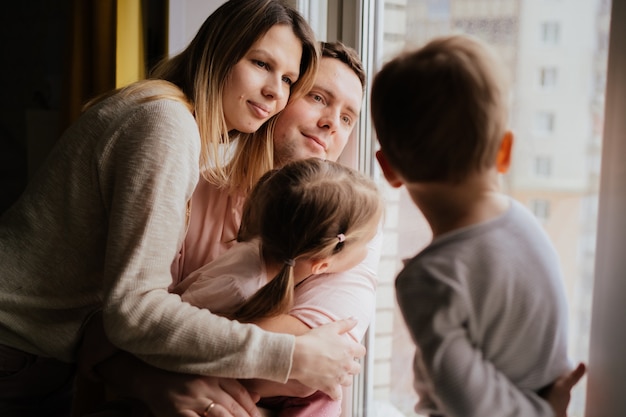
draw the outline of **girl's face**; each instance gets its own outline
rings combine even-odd
[[[298,80],[302,51],[302,44],[288,25],[275,25],[256,41],[244,56],[232,69],[226,81],[222,100],[224,112],[228,130],[236,130],[243,133],[252,133],[259,129],[262,124],[285,107],[290,94],[291,85]]]

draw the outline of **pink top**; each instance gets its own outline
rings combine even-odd
[[[363,262],[347,272],[332,274],[320,274],[305,280],[296,288],[294,306],[290,314],[300,320],[309,327],[316,327],[335,320],[351,317],[357,318],[359,324],[349,333],[356,342],[362,339],[375,311],[376,288],[377,282],[376,273],[380,257],[382,241],[382,232],[380,227],[378,233],[368,245],[368,255]],[[241,214],[245,197],[239,193],[229,194],[228,190],[218,188],[201,178],[192,196],[189,227],[179,256],[172,265],[173,282],[171,290],[193,272],[223,253],[234,244],[241,219]]]
[[[171,291],[180,295],[182,299],[197,307],[209,309],[213,313],[224,315],[231,314],[257,291],[268,282],[265,266],[260,254],[260,245],[257,239],[245,242],[238,242],[222,255],[190,274],[178,285]]]

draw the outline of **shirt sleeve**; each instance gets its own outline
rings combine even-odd
[[[128,114],[107,143],[97,164],[102,197],[108,212],[108,235],[105,260],[103,318],[106,333],[114,344],[154,366],[173,371],[218,376],[245,378],[258,377],[283,382],[289,375],[295,340],[293,336],[267,333],[254,326],[228,320],[183,302],[178,295],[168,293],[167,288],[171,282],[171,264],[184,238],[186,205],[198,179],[200,136],[192,114],[182,104],[171,100],[154,100],[143,104]]]
[[[451,281],[446,281],[445,276],[434,276],[427,273],[400,274],[396,284],[396,291],[399,305],[410,333],[417,346],[414,367],[416,390],[421,393],[420,402],[416,408],[420,412],[436,412],[432,406],[448,417],[476,417],[490,415],[509,417],[553,417],[552,408],[534,392],[518,388],[489,361],[484,358],[479,347],[472,343],[467,332],[467,324],[471,313],[462,291]]]
[[[378,264],[380,260],[382,244],[382,224],[375,237],[369,242],[367,255],[363,262],[350,270],[342,273],[322,274],[309,278],[296,287],[294,305],[290,313],[311,328],[319,326],[336,320],[354,317],[358,320],[358,324],[348,333],[356,342],[361,341],[375,313]]]
[[[258,253],[258,242],[239,242],[219,258],[203,266],[189,275],[176,289],[183,300],[195,306],[208,309],[217,314],[225,315],[233,313],[248,299],[267,283],[267,278]]]

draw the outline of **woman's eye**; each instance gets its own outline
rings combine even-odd
[[[350,125],[352,124],[352,122],[351,118],[347,117],[348,116],[343,116],[342,119],[345,124]]]
[[[293,84],[293,83],[292,79],[286,76],[285,75],[282,79],[287,85],[292,86]]]
[[[310,94],[311,97],[314,101],[319,102],[323,102],[323,97],[317,94]]]
[[[261,68],[267,68],[269,67],[267,63],[262,61],[257,60],[253,60],[253,63],[257,66]]]

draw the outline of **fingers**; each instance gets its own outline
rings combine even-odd
[[[353,375],[357,375],[361,370],[361,364],[355,360],[351,361],[350,362],[349,368],[347,371],[350,376],[351,380]]]
[[[337,385],[330,386],[326,389],[320,390],[323,392],[327,395],[333,400],[341,400],[343,391],[341,387],[342,387],[342,385],[336,384]]]
[[[246,417],[250,416],[255,417],[260,415],[256,406],[255,401],[243,385],[236,380],[232,379],[224,379],[220,381],[220,387],[230,396],[221,404],[236,417]],[[258,395],[255,394],[256,399],[258,400]]]
[[[574,387],[586,373],[586,368],[585,364],[581,362],[574,370],[567,375],[564,381],[564,385],[570,389]]]
[[[365,347],[353,340],[345,334],[356,325],[357,321],[351,318],[327,324],[314,329],[305,334],[296,337],[296,346],[294,350],[292,371],[290,377],[316,390],[320,390],[335,400],[341,398],[341,387],[352,385],[353,375],[360,373],[361,365],[356,361],[365,355],[366,351]]]
[[[235,414],[233,414],[222,405],[217,403],[210,400],[211,401],[200,415],[202,417],[229,417],[238,416]]]
[[[352,352],[351,351],[352,355],[355,359],[358,359],[364,357],[366,353],[366,348],[362,345],[358,343],[353,343]]]
[[[339,320],[329,324],[324,325],[333,329],[337,334],[343,334],[353,329],[357,324],[357,320],[354,318],[349,318],[345,319]]]

